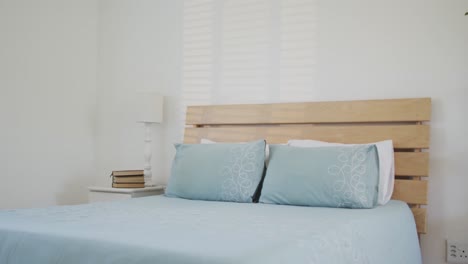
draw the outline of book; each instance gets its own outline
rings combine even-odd
[[[112,171],[111,177],[112,176],[116,177],[127,176],[143,176],[144,174],[144,170],[122,170],[120,171]]]
[[[114,183],[144,183],[144,176],[121,176],[117,177],[114,177],[113,180]]]
[[[145,186],[145,184],[143,183],[113,183],[112,186],[114,188],[144,188]]]

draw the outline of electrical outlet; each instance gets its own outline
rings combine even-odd
[[[461,264],[468,264],[468,243],[461,243],[447,240],[447,261],[448,263]]]

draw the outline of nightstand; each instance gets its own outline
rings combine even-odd
[[[128,188],[122,188],[100,187],[89,187],[89,194],[88,199],[90,203],[97,202],[111,201],[142,197],[155,195],[159,195],[164,194],[165,186],[154,186],[156,187],[134,188],[136,189]]]

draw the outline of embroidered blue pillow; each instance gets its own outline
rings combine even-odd
[[[171,176],[166,191],[166,196],[198,200],[204,200],[238,202],[248,203],[252,202],[252,198],[262,177],[264,168],[265,150],[265,140],[253,141],[255,142],[244,143],[194,144],[175,144],[176,154],[172,166]]]
[[[263,184],[260,202],[265,203],[294,205],[324,207],[367,208],[374,208],[377,204],[378,194],[379,172],[378,154],[375,145],[367,145],[308,148],[275,145],[270,147],[270,161]]]

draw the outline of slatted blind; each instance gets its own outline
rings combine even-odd
[[[262,103],[284,101],[301,101],[313,99],[311,92],[314,86],[316,57],[315,53],[316,41],[316,2],[312,0],[185,0],[183,8],[183,30],[182,95],[180,117],[184,125],[186,105],[198,105],[244,103]]]

